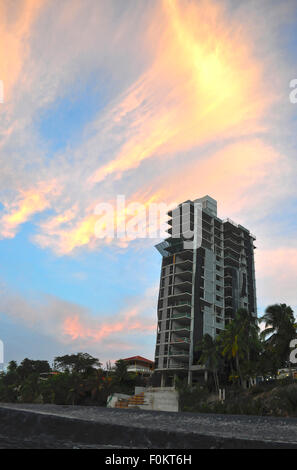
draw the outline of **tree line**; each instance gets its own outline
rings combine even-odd
[[[134,373],[127,372],[127,362],[123,360],[118,360],[112,368],[109,362],[104,369],[99,360],[86,353],[79,353],[56,357],[52,366],[46,361],[25,359],[19,364],[12,360],[8,366],[7,371],[0,374],[0,402],[69,405],[90,405],[105,406],[109,395],[115,392],[133,394],[136,386],[146,386],[147,379]]]

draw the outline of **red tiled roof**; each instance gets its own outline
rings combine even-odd
[[[131,357],[123,359],[125,361],[138,361],[147,363],[153,365],[154,363],[154,362],[140,356],[133,356],[135,357]]]

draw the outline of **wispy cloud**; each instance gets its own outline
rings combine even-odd
[[[28,57],[28,51],[26,47],[26,43],[31,33],[32,27],[40,11],[45,4],[47,0],[16,0],[16,2],[1,2],[0,7],[0,31],[2,40],[0,46],[0,75],[5,85],[5,102],[11,105],[13,101],[13,91],[19,82],[21,82],[23,77],[21,76],[25,61]]]
[[[294,73],[295,62],[286,47],[284,32],[296,16],[296,2],[256,1],[243,2],[208,0],[188,0],[181,3],[176,0],[153,0],[149,2],[106,0],[98,2],[91,0],[18,0],[0,4],[0,79],[4,81],[5,101],[0,110],[0,236],[12,240],[25,223],[35,224],[31,242],[58,255],[68,256],[106,248],[113,241],[107,237],[98,241],[94,235],[98,217],[94,212],[97,202],[114,202],[117,195],[124,194],[128,202],[142,202],[147,209],[151,202],[175,202],[208,194],[218,199],[220,215],[231,216],[260,236],[259,245],[259,297],[266,300],[272,291],[296,304],[291,280],[297,276],[290,264],[291,277],[283,282],[281,292],[274,288],[277,274],[272,274],[271,259],[278,260],[274,271],[281,269],[282,257],[295,258],[294,252],[286,251],[287,206],[293,198],[297,199],[296,174],[294,111],[288,100],[288,83]],[[11,292],[3,305],[7,313],[38,327],[57,332],[62,341],[93,343],[100,340],[115,344],[128,332],[149,333],[154,322],[139,320],[136,305],[115,313],[114,319],[101,319],[102,311],[93,315],[82,307],[51,298],[33,303]],[[44,129],[40,134],[40,124],[49,110],[53,117],[69,98],[79,99],[81,86],[87,88],[91,100],[94,94],[105,97],[96,115],[84,120],[79,139],[70,140],[55,154]],[[127,240],[116,243],[127,251],[135,246],[133,235]],[[266,220],[273,219],[280,232],[271,234]],[[130,216],[124,212],[114,214],[123,220]],[[63,134],[63,125],[56,131]]]
[[[126,350],[136,351],[140,344],[140,338],[146,335],[154,337],[156,328],[155,319],[155,310],[157,287],[149,288],[142,296],[126,299],[126,306],[112,317],[106,317],[100,312],[91,312],[87,309],[77,304],[66,301],[54,296],[44,295],[24,296],[2,284],[2,294],[0,302],[0,311],[2,315],[7,315],[44,336],[55,339],[61,345],[61,349],[71,344],[74,349],[90,348],[98,353],[102,359],[110,359],[105,350],[113,350],[112,354],[114,359],[124,357]]]
[[[114,158],[95,172],[89,180],[93,183],[100,182],[110,175],[114,175],[118,178],[126,171],[139,166],[143,160],[165,154],[172,154],[220,138],[226,139],[232,135],[246,135],[264,128],[260,120],[272,99],[272,94],[264,90],[262,79],[262,64],[254,58],[249,47],[249,40],[241,29],[233,23],[232,18],[227,20],[224,9],[216,2],[204,1],[196,3],[190,2],[182,7],[177,1],[163,0],[161,12],[153,20],[157,22],[160,35],[156,41],[155,31],[149,36],[149,43],[154,44],[155,58],[151,66],[129,89],[110,112],[107,119],[113,123],[114,129],[123,128],[125,133],[125,141]],[[197,29],[197,21],[201,25]]]
[[[4,215],[0,219],[0,235],[4,238],[13,238],[21,225],[29,220],[37,213],[42,212],[51,206],[50,199],[57,194],[58,189],[55,182],[46,182],[38,184],[40,185],[35,188],[27,190],[20,190],[20,192],[17,200],[12,203],[4,203],[5,211]]]
[[[258,290],[261,294],[260,302],[262,306],[267,306],[276,303],[285,303],[297,309],[296,287],[297,271],[297,248],[293,246],[277,246],[273,249],[265,250],[259,250],[256,257],[256,265],[258,284]]]
[[[240,174],[245,178],[241,183],[247,199],[254,191],[255,181],[267,167],[267,144],[260,140],[259,133],[269,132],[269,110],[279,97],[278,90],[268,90],[264,81],[267,61],[255,56],[252,32],[239,21],[239,12],[232,16],[228,5],[208,0],[187,2],[182,8],[175,0],[163,0],[146,9],[147,15],[144,31],[136,30],[147,57],[136,74],[130,75],[130,85],[123,91],[114,89],[114,99],[86,127],[84,137],[79,145],[53,157],[48,163],[45,157],[46,143],[42,142],[38,157],[35,148],[31,149],[34,171],[30,173],[24,165],[10,187],[4,208],[11,207],[15,204],[14,186],[17,195],[24,193],[30,179],[34,188],[45,177],[57,181],[61,189],[60,196],[45,204],[43,209],[51,208],[53,213],[50,219],[40,222],[40,232],[34,239],[41,247],[54,249],[57,254],[71,254],[78,247],[96,248],[99,244],[94,239],[94,227],[97,220],[93,213],[96,203],[113,199],[124,188],[128,198],[133,201],[140,190],[150,198],[168,200],[170,192],[179,192],[181,197],[190,190],[182,191],[179,179],[188,180],[196,173],[202,172],[201,184],[207,193],[214,191],[225,201],[229,200],[226,182],[222,175],[223,171],[235,178]],[[62,5],[56,22],[54,38],[44,46],[43,55],[39,57],[40,50],[36,42],[41,35],[41,24],[47,32],[56,10],[47,3],[43,5],[28,41],[30,66],[34,64],[31,76],[23,65],[25,79],[19,83],[19,99],[30,90],[32,94],[28,118],[17,133],[33,132],[36,146],[41,142],[31,121],[36,114],[65,93],[65,87],[74,86],[80,65],[87,63],[87,74],[104,65],[101,56],[96,60],[92,40],[98,29],[102,38],[121,25],[113,44],[127,38],[132,25],[125,12],[115,19],[116,4],[104,2],[97,7],[89,0],[89,5],[94,12],[94,20],[85,15],[81,1],[75,0],[74,8],[69,11],[69,1]],[[165,171],[177,170],[170,183],[174,191],[161,183],[161,189],[153,186],[158,165]],[[204,146],[219,143],[224,147],[220,155],[209,158]],[[82,30],[83,24],[89,25],[76,49],[72,49],[75,29]],[[2,235],[10,236],[18,230],[17,223],[12,230],[3,230]],[[197,156],[181,160],[180,154],[190,151]],[[19,216],[15,213],[3,215],[5,222]],[[136,13],[143,22],[143,8],[136,8]],[[148,176],[141,170],[144,163],[148,166]],[[23,109],[15,100],[15,113]],[[256,144],[248,142],[247,137],[258,139]],[[57,41],[62,41],[64,46],[57,50]],[[36,212],[42,211],[42,199],[38,205]],[[7,148],[11,148],[14,132]],[[129,183],[132,173],[134,187]],[[127,6],[132,11],[132,3]],[[66,37],[62,40],[66,27]],[[36,83],[41,85],[34,89]]]

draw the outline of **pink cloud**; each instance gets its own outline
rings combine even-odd
[[[65,346],[78,349],[85,348],[96,352],[102,357],[105,353],[105,349],[111,350],[117,345],[113,352],[118,351],[118,358],[122,356],[127,350],[136,351],[141,345],[138,340],[143,341],[143,335],[155,337],[155,327],[157,286],[147,289],[142,295],[126,299],[126,307],[110,316],[102,315],[98,311],[95,316],[87,309],[77,304],[69,302],[53,296],[46,296],[30,298],[8,289],[6,285],[1,285],[0,312],[22,323],[27,327],[45,336],[52,338],[61,343],[61,347]]]
[[[297,309],[297,293],[296,289],[297,269],[297,248],[288,246],[289,247],[281,247],[283,246],[268,250],[262,249],[256,250],[256,270],[258,286],[257,290],[258,296],[261,300],[262,305],[267,306],[276,303],[286,303]]]

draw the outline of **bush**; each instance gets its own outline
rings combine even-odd
[[[288,385],[290,386],[279,388],[274,390],[272,401],[273,410],[275,414],[283,416],[297,416],[297,385],[295,384]]]
[[[177,388],[179,393],[179,406],[181,411],[196,412],[202,412],[204,404],[209,396],[209,392],[207,388],[198,384],[194,387],[189,387],[188,385],[181,383],[182,384],[177,384]]]

